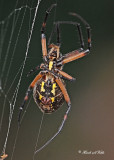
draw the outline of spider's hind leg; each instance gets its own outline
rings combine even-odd
[[[28,88],[27,92],[26,93],[22,104],[19,109],[18,122],[20,126],[21,115],[24,108],[25,104],[27,101],[29,97],[29,96],[33,89],[37,81],[43,76],[42,72],[40,72],[35,78],[32,82]]]
[[[56,78],[56,81],[60,88],[63,94],[68,107],[66,112],[60,125],[57,131],[44,145],[37,150],[36,149],[35,154],[42,150],[44,148],[51,142],[52,142],[52,141],[62,130],[65,123],[67,119],[67,117],[69,113],[71,108],[71,104],[69,96],[65,87],[62,82],[59,78]]]

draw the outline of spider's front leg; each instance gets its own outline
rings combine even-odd
[[[65,72],[61,70],[57,69],[54,70],[57,71],[59,74],[58,78],[59,77],[63,79],[71,81],[75,81],[77,79],[71,76]]]
[[[38,71],[40,69],[40,65],[37,66],[29,71],[27,75],[27,78],[29,76],[36,71]]]
[[[44,65],[43,63],[39,65],[32,69],[28,72],[27,77],[31,75],[33,73],[39,70],[40,69],[45,69],[46,68],[45,63]]]
[[[52,4],[50,8],[46,11],[46,13],[43,24],[42,23],[41,34],[41,40],[42,48],[43,58],[46,63],[47,60],[47,52],[46,41],[46,37],[45,32],[46,24],[48,16],[52,9],[52,8],[56,6],[56,4]]]
[[[71,24],[77,26],[78,31],[80,40],[81,48],[80,48],[69,53],[64,56],[63,57],[62,61],[58,62],[57,66],[58,65],[59,66],[60,64],[60,66],[65,64],[66,63],[73,61],[82,57],[88,54],[89,52],[90,54],[91,44],[91,30],[90,25],[85,21],[87,20],[84,20],[81,16],[76,13],[68,13],[71,15],[76,17],[81,20],[84,25],[85,25],[87,33],[87,39],[88,45],[87,49],[84,49],[84,42],[81,28],[79,23],[70,21],[60,21],[56,22],[56,26],[58,24]]]
[[[85,56],[89,53],[89,49],[84,50],[82,49],[77,49],[79,50],[75,50],[69,53],[68,53],[64,56],[62,61],[57,64],[59,65],[63,65],[72,61],[76,60]]]
[[[42,78],[43,74],[43,72],[40,72],[35,78],[32,82],[28,88],[28,89],[25,95],[24,100],[22,104],[19,109],[18,122],[20,125],[21,116],[22,112],[26,102],[27,102],[28,99],[30,94],[32,91],[37,81],[41,78]]]

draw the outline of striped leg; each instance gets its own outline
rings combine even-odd
[[[48,145],[61,131],[62,130],[68,115],[71,108],[71,104],[70,99],[66,90],[61,80],[57,78],[56,81],[60,88],[64,96],[66,103],[67,101],[68,108],[66,112],[60,125],[57,131],[44,145],[37,150],[35,151],[35,155],[36,154]]]
[[[42,49],[43,57],[44,61],[47,61],[46,56],[47,58],[47,52],[46,41],[46,37],[45,32],[46,24],[48,16],[52,9],[52,8],[56,6],[56,4],[52,4],[50,8],[46,11],[46,13],[43,24],[42,23],[41,34],[41,39]]]
[[[76,79],[64,72],[64,71],[56,69],[56,72],[57,70],[60,75],[59,77],[67,80],[73,81],[77,80]]]
[[[25,95],[24,100],[22,104],[19,109],[18,122],[20,125],[21,116],[22,112],[26,102],[27,102],[28,99],[30,94],[32,91],[37,81],[43,76],[41,72],[35,77],[35,78],[30,85]]]

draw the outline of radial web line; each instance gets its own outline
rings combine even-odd
[[[18,71],[13,80],[11,84],[6,93],[6,96],[8,94],[13,86],[14,83],[22,68],[23,63],[22,63],[19,69],[18,70]]]
[[[0,131],[1,133],[1,129],[3,120],[4,113],[6,102],[7,99],[10,105],[10,101],[8,100],[6,95],[3,91],[2,89],[1,91],[5,98],[4,99],[2,111],[0,122]]]
[[[19,125],[18,127],[16,135],[15,140],[13,147],[12,155],[11,156],[11,160],[13,159],[13,157],[14,153],[17,140],[19,131]]]
[[[38,9],[39,5],[41,1],[42,0],[38,0],[37,3],[35,10],[34,16],[33,18],[32,25],[30,30],[30,34],[28,39],[27,44],[25,55],[25,57],[23,63],[21,67],[21,72],[18,83],[17,82],[17,86],[14,92],[10,105],[10,110],[9,121],[7,133],[3,149],[3,153],[5,153],[7,142],[10,128],[13,114],[14,109],[16,102],[19,89],[23,73],[27,57],[29,48],[32,35],[35,22]],[[14,23],[15,19],[15,16],[14,16],[12,28],[11,34],[8,47],[7,53],[9,52],[9,50],[12,38],[15,25]],[[6,54],[5,61],[3,65],[3,67],[2,74],[4,71],[8,55]],[[20,70],[19,71],[20,73]]]
[[[18,15],[16,19],[15,20],[15,16],[14,14],[12,29],[9,43],[5,59],[5,65],[3,66],[3,70],[2,74],[4,71],[7,60],[8,55],[11,43],[14,30],[14,29],[16,25],[17,19],[18,21],[19,14],[18,12]],[[9,133],[10,125],[11,125],[11,121],[13,113],[13,108],[11,106],[11,102],[9,102],[10,104],[10,108],[9,121],[7,134],[5,142],[3,149],[4,154],[5,152],[5,150],[6,146]],[[2,121],[3,119],[5,106],[8,92],[5,94],[4,93],[5,98],[3,104],[2,114],[0,122],[0,129],[1,131]],[[5,83],[3,84],[5,84],[3,88],[5,88],[5,87],[7,80],[9,72],[13,58],[16,46],[16,45],[15,43],[14,49],[11,60],[9,66],[8,72],[6,75],[6,79]],[[17,44],[19,34],[21,29],[22,24],[23,22],[22,22],[19,30],[16,42]],[[17,76],[21,68],[21,66],[18,72],[13,81],[13,82],[8,90],[9,92],[9,90],[13,84],[15,79]],[[5,32],[6,34],[7,28],[6,26]],[[4,36],[2,40],[6,37],[5,36],[3,33]],[[9,23],[9,19],[8,18],[8,22],[7,24]],[[17,0],[16,7],[18,2]],[[13,96],[15,96],[15,91],[14,94]],[[24,18],[21,20],[23,21]],[[12,100],[13,102],[13,97]],[[24,17],[24,15],[22,16]],[[3,44],[2,45],[3,47]],[[2,52],[2,49],[1,50]],[[2,76],[1,77],[2,79]]]
[[[11,32],[10,38],[8,46],[6,53],[6,54],[3,66],[1,74],[1,80],[3,76],[3,74],[5,69],[8,56],[11,43],[11,42],[13,35],[14,29],[16,24],[15,20],[16,16],[15,18],[16,14],[14,14],[12,27]],[[17,1],[15,7],[16,8],[18,1],[18,0]]]
[[[35,156],[36,150],[38,143],[40,135],[42,125],[44,117],[44,113],[42,113],[42,116],[39,129],[38,132],[37,138],[34,151],[33,158],[33,160],[34,160]]]
[[[4,88],[5,88],[8,78],[10,70],[12,63],[15,52],[17,44],[20,34],[23,23],[26,11],[27,8],[26,7],[22,18],[22,19],[19,29],[16,41],[14,47],[13,51],[10,62],[6,76],[6,78],[4,84]],[[18,14],[19,16],[20,12],[20,10]],[[18,19],[18,18],[17,17],[17,19]]]
[[[1,63],[1,58],[2,48],[5,36],[6,32],[6,29],[4,29],[5,27],[5,23],[1,23],[1,27],[0,38],[1,36],[0,45],[0,61]],[[7,22],[7,24],[8,24],[8,23]]]
[[[10,17],[18,11],[20,11],[25,8],[29,8],[27,9],[32,10],[36,8],[37,7],[32,8],[27,5],[26,5],[24,6],[23,6],[19,8],[13,10],[8,16],[9,17],[7,17],[2,21],[0,21],[0,25],[1,24],[8,20],[9,18],[10,20]]]
[[[13,98],[12,98],[11,102],[8,98],[7,95],[11,89],[20,71],[22,67],[22,65],[21,65],[15,77],[14,78],[14,79],[7,92],[8,93],[4,93],[3,89],[1,87],[1,92],[4,96],[5,97],[4,100],[3,104],[2,113],[0,121],[0,132],[1,130],[2,124],[4,113],[6,101],[7,99],[10,105],[13,100]],[[15,96],[15,92],[14,91],[13,97]],[[11,112],[11,111],[10,110],[10,112]]]
[[[2,62],[1,56],[2,52],[3,44],[6,42],[4,42],[8,27],[9,23],[9,21],[10,17],[14,14],[16,14],[17,11],[19,11],[17,15],[17,17],[15,21],[13,18],[13,22],[14,22],[16,26],[16,22],[18,19],[21,9],[25,8],[26,9],[30,9],[28,10],[33,11],[31,10],[35,8],[30,8],[30,7],[26,5],[27,6],[22,6],[21,8],[17,9],[15,9],[15,12],[10,13],[8,17],[4,20],[3,19],[0,23],[1,27],[1,34],[0,38],[1,36],[0,45],[0,62]],[[2,87],[2,86],[1,82],[2,78],[0,73],[0,96],[2,91],[3,92],[4,92],[2,88],[4,88],[5,88],[5,86],[7,82],[7,80],[11,66],[11,62],[12,63],[15,51],[19,36],[23,22],[24,18],[24,14],[23,16],[19,30],[18,34],[14,48],[10,63],[8,69],[7,73],[5,77],[6,79],[4,83],[4,87]],[[11,89],[16,79],[16,78],[20,71],[22,67],[22,64],[18,71],[15,77],[14,78],[12,83],[8,89],[9,90],[5,93],[4,94],[4,98],[5,96],[3,104],[2,112],[1,112],[2,114],[0,122],[0,131],[1,129],[3,116],[4,114],[5,104],[6,98],[7,100],[7,95]],[[14,29],[15,28],[12,28],[12,33]],[[18,0],[17,2],[15,6],[17,6]],[[2,65],[0,68],[1,69],[2,69]],[[6,20],[6,25],[5,23]],[[29,28],[30,30],[30,25]]]
[[[13,159],[15,149],[17,140],[20,127],[20,126],[19,124],[17,130],[14,143],[11,157],[11,160]],[[30,104],[32,96],[30,96],[30,98],[25,110],[21,119],[20,125],[21,124],[26,112],[26,111],[28,108]]]
[[[2,61],[2,51],[5,38],[8,26],[9,22],[10,21],[7,21],[6,25],[6,27],[4,22],[2,23],[2,27],[3,29],[1,29],[1,36],[0,49],[0,64],[3,64],[1,63]],[[2,87],[2,85],[1,82],[2,84],[1,80],[2,76],[1,78],[1,74],[0,75],[0,91]],[[0,66],[0,73],[3,73],[2,72],[2,66]],[[5,29],[4,29],[4,25],[5,27]]]
[[[41,1],[42,0],[38,0],[35,12],[32,24],[30,32],[30,35],[28,40],[27,45],[25,56],[25,57],[22,67],[21,73],[17,86],[16,91],[16,95],[14,101],[14,106],[16,101],[16,100],[19,88],[21,81],[24,69],[27,57],[29,48],[32,35],[33,30],[36,17],[39,5]]]
[[[10,48],[12,40],[13,34],[15,29],[16,23],[18,19],[20,12],[22,9],[25,9],[23,17],[21,23],[17,37],[17,40],[16,40],[13,52],[9,66],[6,76],[6,79],[4,85],[3,89],[4,88],[5,88],[7,81],[7,80],[9,73],[12,62],[14,55],[16,47],[20,33],[24,18],[26,10],[26,9],[30,9],[28,10],[31,11],[36,8],[31,8],[27,5],[21,7],[17,9],[16,9],[12,12],[10,13],[8,17],[4,20],[0,22],[1,25],[4,25],[6,20],[7,23],[8,21],[7,25],[8,27],[9,20],[12,15],[14,15],[13,21],[12,30],[10,38],[8,47],[5,58],[4,64],[2,68],[0,69],[2,69],[0,81],[2,79],[6,64],[7,63],[8,55]],[[0,37],[2,37],[0,45],[0,61],[1,59],[2,48],[6,32],[7,32],[7,28],[6,26],[5,33],[2,34],[4,35]],[[16,13],[18,10],[18,14],[16,20],[15,19]],[[1,31],[2,33],[2,30]]]
[[[0,120],[0,133],[1,131],[2,124],[4,113],[6,103],[6,99],[10,105],[10,103],[11,103],[7,96],[2,89],[1,87],[1,92],[0,97],[3,93],[4,98],[5,96],[3,104],[2,110],[1,114],[2,112]]]

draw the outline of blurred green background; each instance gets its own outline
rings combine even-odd
[[[49,17],[46,34],[48,39],[53,27],[53,21],[62,20],[80,21],[73,17],[68,15],[68,12],[75,12],[80,14],[91,26],[92,40],[92,46],[91,53],[85,57],[74,62],[72,62],[64,66],[64,71],[76,78],[76,82],[72,83],[70,82],[66,82],[68,92],[71,98],[72,104],[72,108],[64,127],[61,133],[44,149],[35,156],[35,159],[39,160],[64,160],[114,160],[114,102],[114,36],[114,2],[106,0],[97,1],[87,0],[57,0],[57,8],[53,10]],[[7,159],[11,159],[12,151],[13,146],[17,129],[17,122],[18,110],[27,89],[30,83],[36,74],[34,74],[27,79],[26,75],[32,67],[33,68],[42,62],[42,55],[40,37],[40,31],[46,9],[52,4],[55,3],[55,0],[42,0],[39,7],[28,54],[26,63],[23,74],[15,107],[6,150],[9,156]],[[41,111],[38,109],[32,97],[29,106],[20,127],[13,158],[15,160],[32,160],[34,149],[38,131],[42,115]],[[28,36],[30,29],[28,25],[32,23],[34,12],[34,8],[30,13],[27,8],[16,49],[7,83],[4,92],[9,88],[24,59],[27,44]],[[67,107],[65,103],[58,111],[50,115],[44,115],[44,118],[38,144],[37,148],[43,145],[57,130],[60,124]],[[80,47],[77,30],[73,25],[61,25],[61,52],[64,54]],[[21,10],[19,18],[16,25],[11,43],[10,51],[2,80],[4,86],[4,81],[6,77],[7,71],[18,34],[19,29],[25,10]],[[9,15],[14,9],[16,0],[7,1],[0,0],[0,21]],[[0,133],[0,148],[2,151],[7,130],[9,110],[9,104],[6,104],[1,132]],[[4,63],[5,55],[7,50],[13,21],[13,17],[10,17],[9,26],[8,25],[2,56],[1,67]],[[31,1],[19,1],[16,9],[27,4],[30,6],[35,7],[38,1]],[[7,96],[11,99],[18,81],[19,77],[17,79],[13,85],[12,89]],[[104,154],[82,154],[83,151],[104,151]],[[87,39],[85,27],[81,22],[84,38],[86,48],[87,46]],[[4,95],[1,96],[0,111],[2,111]]]

